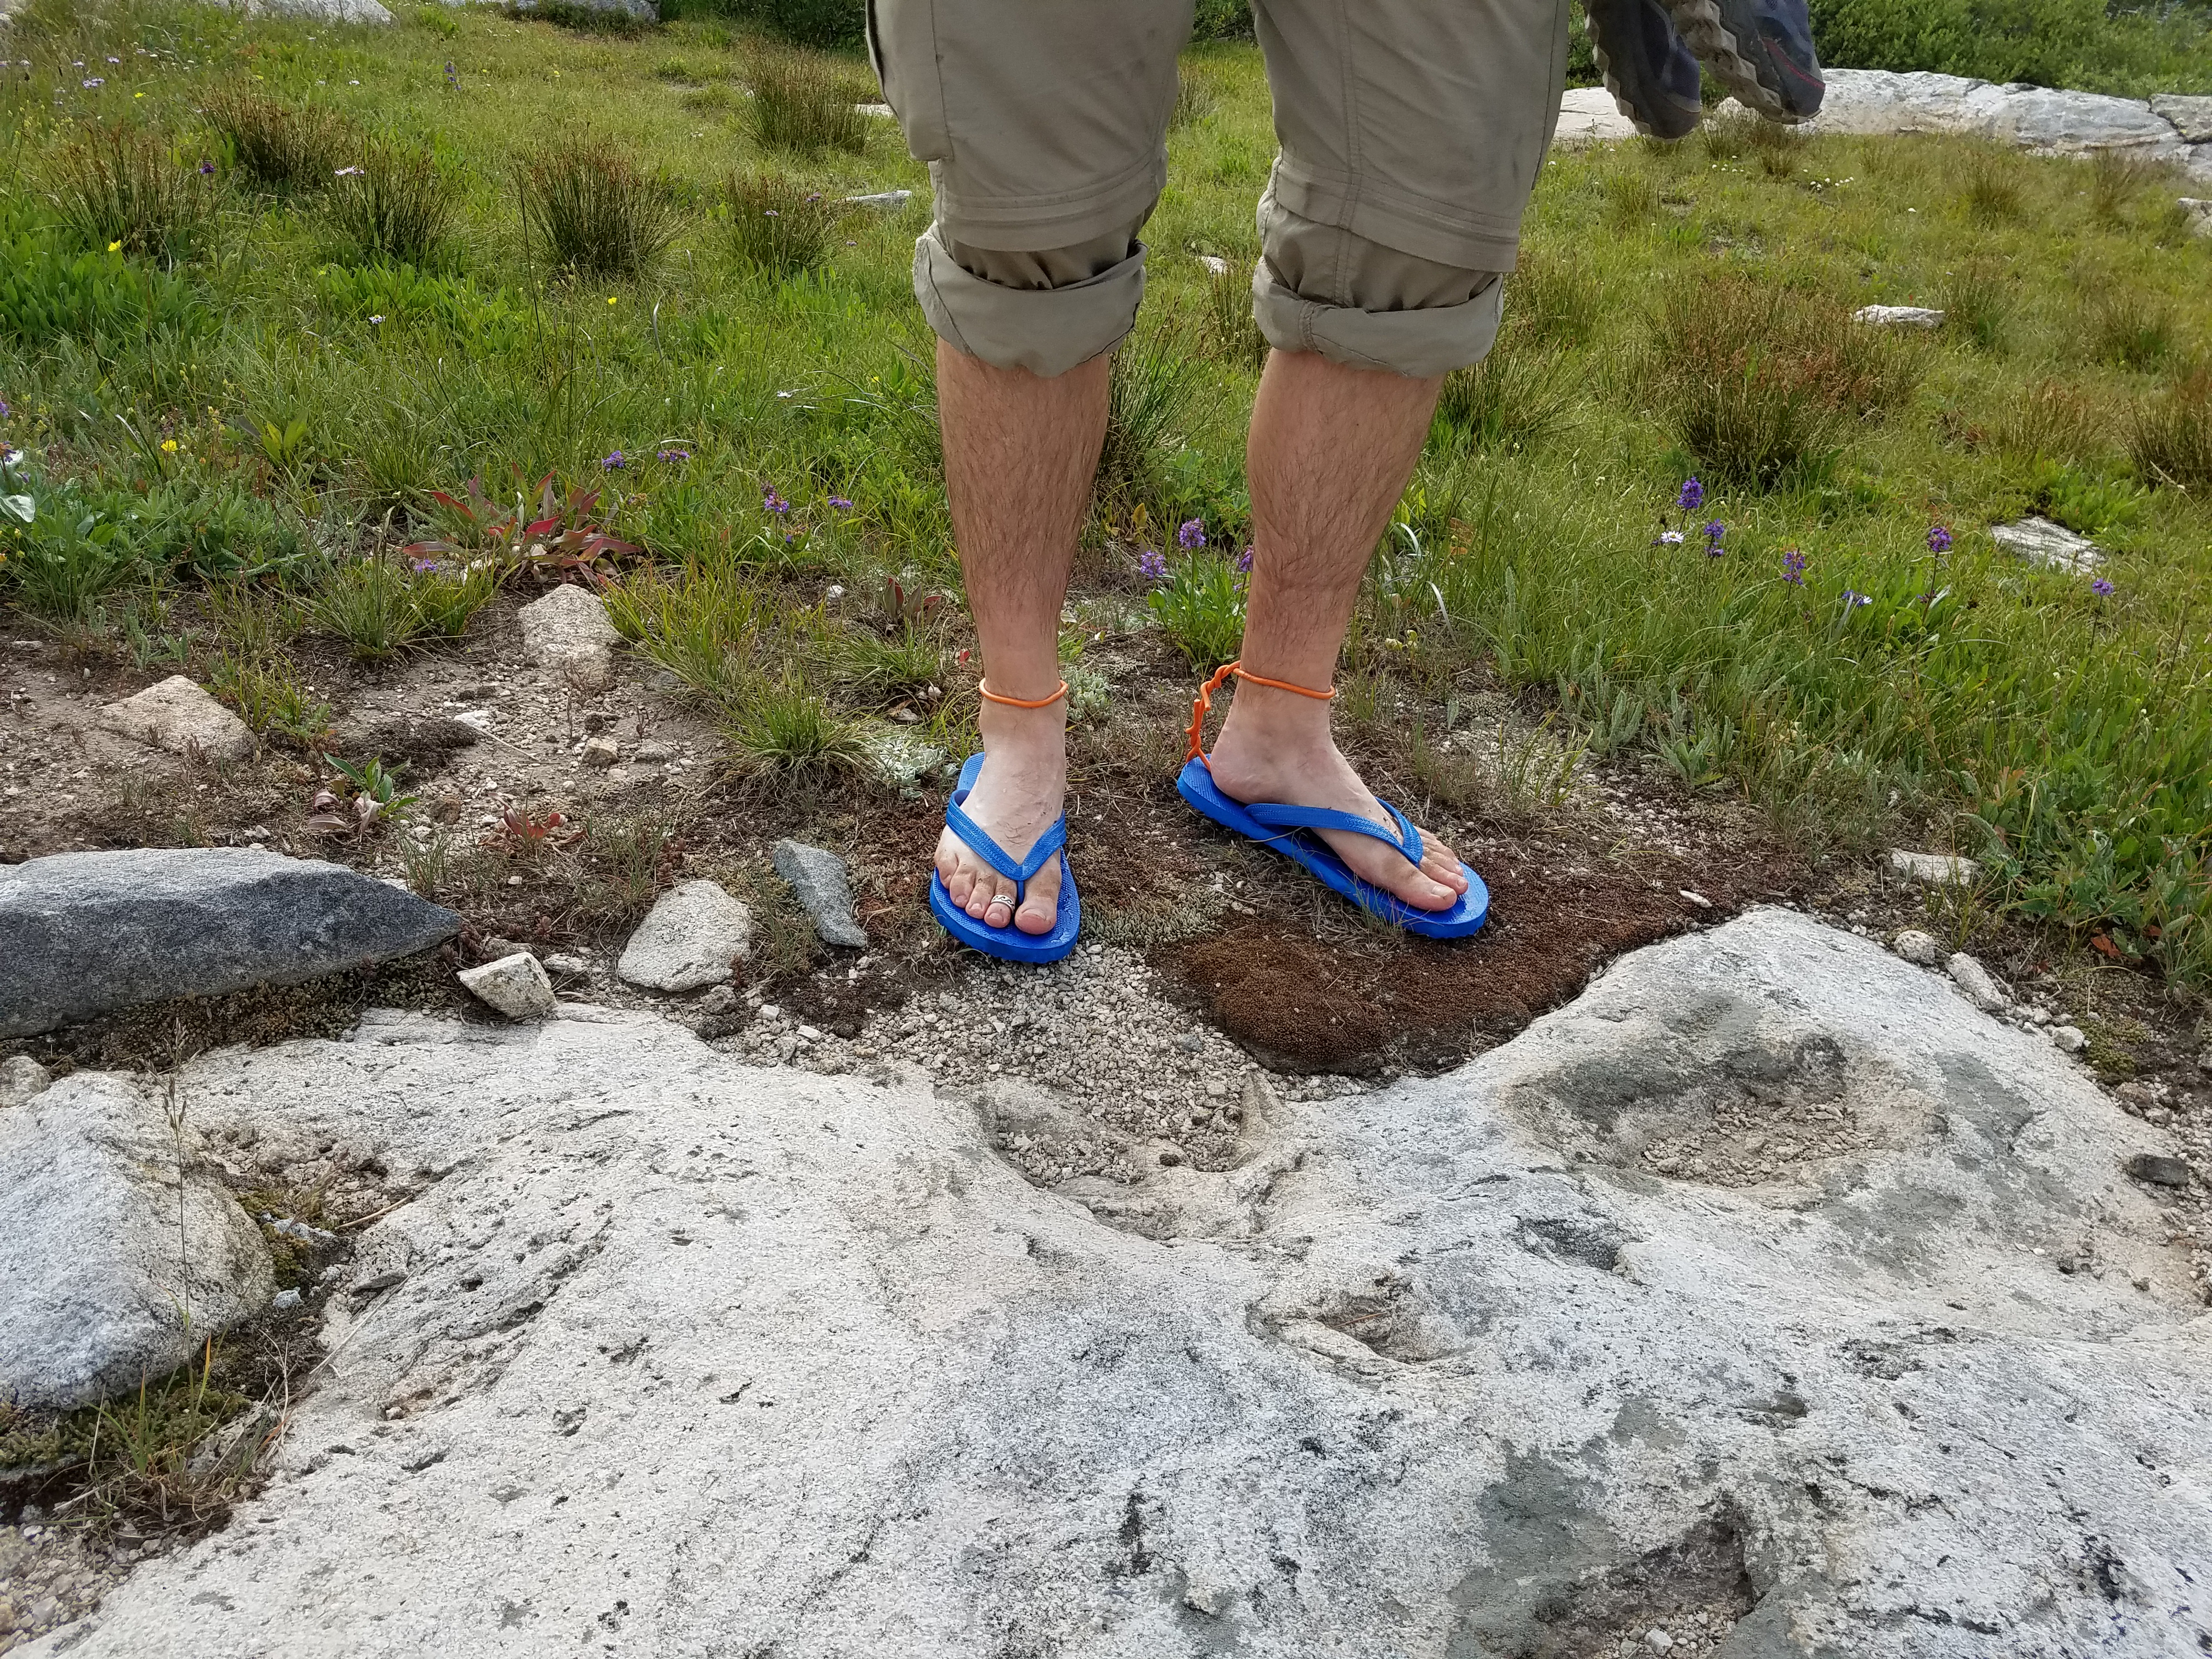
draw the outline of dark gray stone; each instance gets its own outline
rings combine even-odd
[[[2126,1164],[2126,1173],[2133,1178],[2150,1184],[2177,1188],[2187,1188],[2191,1175],[2188,1164],[2178,1158],[2145,1153],[2130,1157]]]
[[[189,994],[216,994],[264,984],[289,984],[427,949],[459,932],[461,918],[395,886],[337,865],[249,848],[127,850],[56,854],[0,870],[0,1037],[33,1034],[120,1008]]]
[[[870,940],[856,920],[845,860],[833,853],[787,839],[775,843],[772,853],[777,872],[789,883],[815,925],[818,935],[826,944],[864,949]]]

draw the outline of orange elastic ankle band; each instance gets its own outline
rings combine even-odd
[[[1045,708],[1060,701],[1067,696],[1069,689],[1067,682],[1062,680],[1054,692],[1042,699],[1024,700],[1000,695],[991,691],[986,684],[980,682],[977,688],[978,695],[986,701],[1002,705],[1032,710]]]
[[[1202,747],[1202,725],[1210,708],[1212,695],[1232,676],[1248,682],[1322,701],[1334,700],[1334,689],[1316,690],[1251,674],[1243,669],[1240,662],[1233,661],[1219,668],[1201,687],[1194,702],[1191,724],[1188,732],[1188,746],[1185,759],[1197,758],[1211,768]]]

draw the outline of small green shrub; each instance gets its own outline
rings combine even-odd
[[[209,684],[216,696],[236,709],[242,720],[258,734],[287,739],[301,747],[313,747],[326,742],[332,726],[332,707],[313,697],[297,664],[286,653],[251,654],[227,649],[218,653],[210,666]]]
[[[519,169],[523,216],[557,266],[584,274],[635,277],[647,273],[677,229],[678,210],[674,190],[665,177],[641,171],[611,143],[590,139],[562,143]]]
[[[268,190],[304,191],[327,189],[359,142],[337,112],[320,106],[293,107],[270,97],[230,90],[210,99],[205,113],[210,125],[226,143],[236,167],[253,184]]]
[[[1200,550],[1171,563],[1164,582],[1147,596],[1147,605],[1167,636],[1200,674],[1207,674],[1240,654],[1245,617],[1245,582],[1229,558],[1209,550]]]
[[[2200,492],[2212,492],[2212,368],[2200,368],[2180,379],[2161,394],[2136,404],[2126,430],[2126,444],[2136,471],[2144,481]]]
[[[1252,40],[1255,29],[1249,0],[1197,0],[1193,28],[1193,40],[1202,41],[1222,40]]]
[[[229,580],[268,575],[299,568],[314,551],[300,523],[265,499],[227,483],[176,479],[149,491],[139,509],[141,544],[148,559],[201,577]]]
[[[212,322],[180,276],[147,270],[127,262],[120,252],[94,252],[72,254],[56,250],[43,240],[27,236],[0,243],[0,335],[33,348],[61,337],[92,342],[138,338],[169,331],[199,332]]]
[[[460,183],[443,172],[429,152],[380,139],[365,147],[358,161],[338,170],[327,201],[333,225],[362,257],[419,266],[432,265],[448,234],[459,204]]]
[[[732,174],[725,185],[725,197],[729,210],[732,253],[741,265],[778,281],[794,276],[827,262],[841,206],[801,184],[775,174]]]
[[[411,566],[410,599],[422,633],[441,638],[462,637],[474,615],[493,597],[498,587],[497,576],[488,561],[458,568],[448,562],[425,561]]]
[[[97,250],[118,246],[125,253],[178,258],[189,253],[202,238],[212,214],[210,180],[195,165],[180,162],[166,141],[143,132],[114,127],[96,130],[64,151],[58,163],[53,200],[61,219],[76,240]]]
[[[796,55],[775,55],[757,64],[748,78],[752,95],[742,115],[746,133],[761,147],[812,156],[827,149],[858,153],[866,149],[871,118],[860,112],[858,104],[870,100],[875,94],[841,65]]]
[[[606,588],[602,594],[611,623],[647,660],[677,676],[695,696],[714,705],[732,707],[747,687],[764,625],[760,586],[733,563],[692,559],[678,570],[643,566]]]

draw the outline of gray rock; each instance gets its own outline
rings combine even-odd
[[[456,977],[465,988],[492,1008],[514,1020],[538,1019],[553,1012],[557,1002],[545,968],[529,951],[520,951],[459,972]]]
[[[2142,100],[2023,85],[2000,86],[1974,79],[1933,73],[1837,69],[1826,71],[1827,87],[1820,113],[1802,129],[1820,133],[1942,133],[1978,137],[2032,150],[2063,154],[2119,149],[2160,159],[2185,160],[2188,146],[2172,121]]]
[[[0,869],[0,1036],[28,1035],[126,1006],[184,995],[210,995],[265,983],[288,984],[427,949],[459,932],[462,919],[399,888],[340,866],[248,848],[62,853]]]
[[[617,963],[616,973],[626,982],[645,988],[669,992],[690,991],[726,981],[732,976],[734,961],[746,954],[751,940],[752,918],[749,908],[711,879],[685,881],[662,896],[629,939]]]
[[[583,690],[602,690],[613,684],[613,652],[621,637],[608,619],[599,596],[580,586],[564,585],[520,609],[516,617],[522,630],[525,663],[551,671]]]
[[[1995,1014],[2009,1005],[2009,996],[1977,958],[1965,952],[1955,952],[1945,963],[1946,972],[1968,999],[1984,1012]]]
[[[2191,234],[2201,237],[2212,237],[2212,200],[2187,198],[2177,198],[2177,205],[2187,217]]]
[[[1943,326],[1947,313],[1941,310],[1910,306],[1869,305],[1854,312],[1854,320],[1870,325],[1887,327],[1911,327],[1930,330]]]
[[[617,744],[605,737],[591,737],[580,744],[579,757],[586,767],[608,768],[617,763],[621,757]]]
[[[2212,1464],[2212,1334],[2154,1199],[2121,1169],[2156,1133],[2112,1111],[2091,1082],[1869,942],[1764,910],[1626,957],[1580,1000],[1454,1073],[1315,1103],[1275,1103],[1251,1160],[1219,1174],[1170,1166],[1122,1194],[1165,1244],[1121,1224],[1113,1199],[1035,1189],[995,1152],[971,1108],[927,1089],[742,1066],[662,1020],[609,1013],[512,1031],[397,1015],[358,1038],[207,1056],[187,1076],[234,1118],[363,1138],[394,1168],[437,1159],[452,1172],[362,1237],[414,1266],[375,1303],[328,1316],[344,1356],[295,1413],[250,1523],[141,1563],[85,1620],[21,1651],[90,1659],[159,1653],[371,1655],[602,1643],[626,1654],[1080,1655],[1091,1659],[1597,1653],[1710,1607],[1730,1659],[2049,1659],[2187,1652],[2212,1499],[2187,1472]],[[2099,1271],[2064,1274],[2042,1249],[2094,1231]]]
[[[2051,1028],[2051,1038],[2061,1050],[2068,1054],[2077,1055],[2084,1052],[2088,1045],[2087,1036],[2078,1027],[2069,1024],[2061,1024]]]
[[[393,15],[377,0],[246,0],[245,11],[249,17],[270,16],[298,21],[362,25],[383,25],[393,22]]]
[[[1939,941],[1923,930],[1906,929],[1899,932],[1891,941],[1893,950],[1901,957],[1921,967],[1935,968],[1942,965],[1947,955]]]
[[[52,1080],[51,1073],[37,1061],[26,1055],[15,1055],[0,1060],[0,1108],[20,1105],[50,1085]]]
[[[913,199],[913,191],[902,188],[884,191],[850,196],[843,199],[847,205],[885,212],[895,212],[902,210]]]
[[[2091,541],[2040,515],[2031,515],[2020,521],[1990,527],[1991,537],[2001,547],[2033,563],[2081,574],[2089,573],[2104,562],[2105,553]]]
[[[197,1091],[185,1085],[181,1135],[173,1134],[161,1100],[129,1079],[78,1073],[0,1115],[0,1285],[4,1285],[5,1317],[0,1317],[0,1398],[43,1408],[71,1409],[163,1375],[190,1358],[204,1341],[265,1305],[274,1288],[270,1259],[260,1233],[204,1163],[200,1137],[192,1122]]]
[[[2192,145],[2212,143],[2212,96],[2166,94],[2156,94],[2148,100],[2151,110],[2172,124],[2181,138]]]
[[[856,920],[845,860],[836,854],[787,839],[776,842],[772,849],[775,870],[791,886],[813,922],[819,938],[830,945],[864,949],[870,940]]]
[[[1932,854],[1894,848],[1888,854],[1888,864],[1892,873],[1924,885],[1955,884],[1971,886],[1979,882],[1981,872],[1978,861],[1954,854]]]
[[[2125,1166],[2128,1176],[2134,1179],[2165,1188],[2180,1188],[2188,1187],[2191,1176],[2189,1166],[2182,1159],[2160,1154],[2142,1153],[2131,1157]]]
[[[186,676],[175,675],[100,711],[100,724],[125,736],[177,754],[228,764],[250,759],[257,750],[256,739],[245,722]]]
[[[1619,107],[1605,87],[1571,88],[1563,94],[1553,139],[1554,144],[1565,148],[1581,148],[1593,143],[1631,138],[1637,133],[1632,119]]]

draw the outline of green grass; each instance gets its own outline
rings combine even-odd
[[[92,11],[40,0],[16,24],[21,71],[0,88],[0,437],[36,458],[37,520],[0,522],[3,602],[47,623],[126,633],[141,592],[218,580],[365,654],[427,649],[469,629],[480,580],[399,568],[398,547],[454,528],[434,495],[477,477],[601,490],[593,526],[642,551],[611,556],[617,623],[714,716],[747,769],[817,771],[849,763],[852,719],[899,696],[967,641],[963,624],[866,638],[820,609],[826,588],[956,587],[936,443],[931,344],[908,287],[928,185],[890,123],[835,110],[868,73],[857,51],[814,58],[714,16],[617,39],[474,9],[418,9],[380,32],[257,20],[210,7]],[[1990,860],[1996,899],[2013,915],[2109,937],[2189,985],[2212,975],[2211,482],[2207,482],[2212,243],[2182,234],[2160,179],[1945,139],[1781,138],[1734,128],[1672,149],[1638,143],[1552,159],[1542,173],[1496,366],[1459,380],[1361,602],[1346,683],[1395,686],[1442,733],[1454,698],[1498,685],[1555,713],[1555,758],[1581,753],[1757,802],[1814,852],[1932,832]],[[1220,550],[1249,540],[1242,428],[1261,361],[1243,314],[1253,208],[1274,151],[1262,70],[1250,45],[1214,42],[1189,54],[1197,100],[1170,137],[1170,183],[1152,225],[1146,318],[1118,360],[1110,449],[1084,568],[1127,590],[1128,555],[1195,517]],[[667,191],[665,249],[600,270],[526,224],[516,178],[558,138],[586,138]],[[96,133],[125,131],[208,194],[191,235],[151,228],[112,255],[62,210]],[[305,734],[324,721],[279,639],[233,646],[222,684],[265,731]],[[1986,527],[2035,510],[2100,538],[2113,592],[2002,556]],[[782,64],[828,90],[791,126],[763,127],[757,96],[697,107],[698,89],[757,88]],[[1690,472],[1705,479],[1723,554],[1656,540]],[[1197,595],[1176,642],[1208,660],[1234,649],[1229,592]],[[766,179],[819,219],[757,236],[731,180]],[[1869,302],[1947,306],[1953,324],[1936,335],[1879,335],[1849,320]],[[385,166],[321,187],[313,158],[325,142]],[[917,192],[904,212],[838,214],[821,204],[902,186]],[[114,58],[99,89],[65,66]]]

